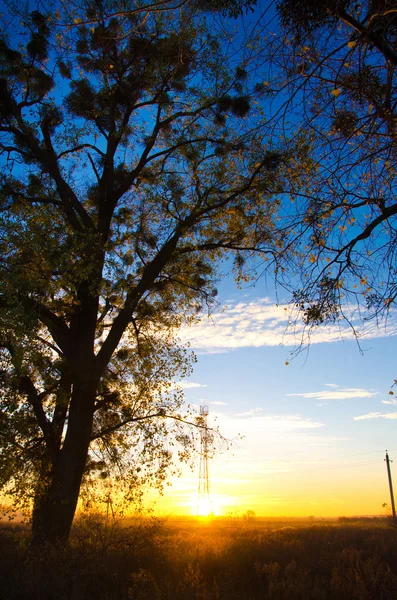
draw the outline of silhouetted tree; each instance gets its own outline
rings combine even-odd
[[[288,80],[288,91],[284,97],[286,115],[292,109],[297,116],[293,124],[295,128],[307,132],[308,143],[312,149],[313,164],[307,172],[306,181],[300,192],[300,198],[293,196],[284,221],[286,239],[295,249],[295,273],[302,276],[300,290],[285,279],[284,284],[295,293],[294,300],[309,326],[337,320],[343,315],[350,320],[352,306],[358,307],[363,318],[382,315],[394,305],[397,297],[396,177],[397,139],[396,135],[397,113],[397,6],[392,0],[355,2],[350,0],[282,0],[278,5],[286,42],[277,57]]]
[[[88,2],[44,14],[37,11],[7,27],[0,41],[0,146],[4,169],[1,178],[1,318],[0,325],[1,359],[0,465],[1,481],[17,499],[33,495],[33,542],[67,542],[83,479],[101,479],[116,471],[134,486],[140,481],[163,481],[171,459],[171,445],[179,440],[181,457],[189,454],[189,440],[178,425],[188,418],[181,413],[182,397],[172,391],[170,381],[190,371],[189,359],[174,337],[175,328],[191,320],[203,305],[214,302],[217,264],[227,255],[234,255],[237,276],[244,276],[244,257],[257,253],[273,256],[283,244],[273,221],[293,150],[267,139],[268,129],[259,109],[264,98],[263,87],[249,77],[251,65],[243,50],[227,55],[223,37],[231,39],[202,8],[234,16],[255,3],[222,0],[216,3],[179,3],[161,2],[168,10],[138,10],[135,2]]]

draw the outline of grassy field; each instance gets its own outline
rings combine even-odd
[[[146,520],[115,523],[93,516],[81,518],[74,529],[70,547],[63,551],[52,550],[39,556],[30,551],[28,532],[23,525],[0,525],[0,600],[103,600],[239,600],[393,600],[397,598],[397,530],[386,520],[303,521],[257,520],[249,522],[224,518],[211,521],[178,520],[162,522]]]

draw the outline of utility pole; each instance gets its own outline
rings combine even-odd
[[[387,450],[386,451],[386,456],[385,460],[387,466],[388,478],[390,493],[391,500],[392,514],[393,519],[396,519],[396,514],[395,503],[394,498],[392,481],[390,465],[391,460],[390,462],[389,456]]]

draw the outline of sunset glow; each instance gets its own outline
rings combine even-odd
[[[202,499],[197,501],[196,510],[196,512],[197,516],[204,517],[211,516],[209,515],[215,514],[215,511],[213,507],[213,503],[211,499]]]
[[[0,482],[19,507],[31,506],[33,543],[68,543],[77,506],[110,516],[141,513],[253,520],[258,517],[330,517],[387,514],[393,501],[392,478],[397,467],[397,379],[395,351],[397,332],[397,139],[394,132],[397,119],[397,9],[377,14],[373,2],[328,1],[314,10],[306,0],[221,0],[214,2],[162,0],[159,4],[129,3],[113,15],[114,3],[26,3],[46,6],[44,13],[4,2],[0,41],[1,90],[6,99],[0,101],[1,213],[0,446]]]
[[[216,425],[227,439],[232,441],[230,449],[216,452],[209,464],[212,510],[216,516],[242,515],[251,510],[259,517],[274,516],[342,516],[387,514],[383,504],[391,504],[384,458],[387,447],[392,460],[397,457],[395,434],[396,401],[389,391],[395,377],[394,346],[397,321],[390,315],[389,334],[373,328],[361,342],[365,352],[360,354],[351,332],[347,328],[339,330],[345,341],[337,341],[337,330],[321,329],[308,354],[302,354],[292,361],[289,354],[293,345],[281,345],[288,318],[286,312],[269,299],[246,299],[251,290],[236,292],[229,281],[220,288],[220,296],[227,308],[209,319],[203,315],[202,322],[182,334],[190,339],[199,361],[190,380],[182,383],[187,401],[198,410],[201,404],[209,405],[208,426]],[[163,498],[152,496],[155,508],[160,514],[197,515],[198,462],[195,472],[182,468],[182,477],[172,479],[172,484]],[[212,511],[206,506],[199,509],[201,515]]]

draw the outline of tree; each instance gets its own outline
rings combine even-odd
[[[243,515],[243,519],[248,522],[254,522],[256,519],[256,515],[255,511],[251,510],[247,510]]]
[[[306,130],[312,151],[313,164],[307,172],[305,184],[300,191],[300,197],[293,196],[284,221],[287,244],[296,250],[294,268],[302,283],[294,285],[294,302],[309,327],[344,318],[351,320],[354,305],[363,319],[383,317],[395,303],[397,298],[396,259],[397,246],[396,227],[397,203],[396,191],[397,55],[397,9],[393,1],[365,1],[358,4],[350,0],[329,0],[319,3],[312,0],[282,0],[278,6],[286,42],[278,57],[288,80],[284,108],[293,109],[299,116],[292,125],[297,129]]]
[[[183,422],[180,397],[172,392],[170,379],[190,370],[185,353],[174,338],[175,329],[214,301],[217,264],[227,255],[234,255],[237,276],[242,276],[245,256],[257,253],[273,256],[282,243],[273,220],[294,149],[270,140],[259,106],[266,99],[264,86],[248,77],[249,56],[242,50],[228,56],[216,19],[199,10],[206,3],[186,3],[176,10],[136,12],[134,3],[85,2],[71,14],[32,11],[10,40],[5,31],[0,42],[1,150],[4,166],[1,184],[1,369],[0,460],[2,479],[16,496],[28,488],[34,490],[33,543],[66,543],[84,477],[104,477],[126,457],[132,484],[142,476],[163,478],[172,457],[163,440],[173,432],[182,443],[181,455],[188,453],[187,439],[177,425]],[[219,9],[233,16],[254,2],[220,1]]]

